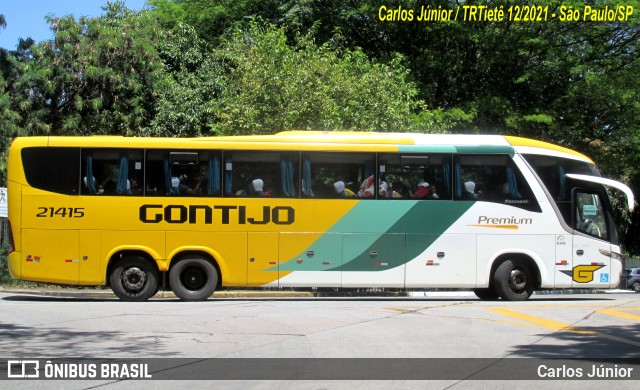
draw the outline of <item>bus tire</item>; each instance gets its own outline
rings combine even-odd
[[[155,295],[158,290],[158,272],[152,263],[141,257],[137,256],[128,256],[119,261],[112,270],[109,277],[110,285],[113,291],[118,298],[124,301],[130,301],[137,302],[146,301],[150,298]]]
[[[500,297],[499,296],[495,289],[490,287],[491,288],[477,288],[473,290],[474,293],[479,299],[484,300],[496,300]]]
[[[169,279],[171,288],[174,293],[180,300],[187,301],[200,301],[205,300],[211,296],[217,287],[218,279],[218,273],[213,264],[202,258],[195,257],[191,258],[186,258],[179,261],[172,267],[169,273]]]
[[[534,281],[530,269],[523,263],[510,260],[506,260],[498,266],[493,276],[493,284],[497,293],[502,299],[510,301],[523,301],[528,299],[534,291]]]

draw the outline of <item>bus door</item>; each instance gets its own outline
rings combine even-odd
[[[606,288],[610,287],[611,277],[611,267],[610,260],[611,247],[609,233],[607,226],[607,216],[603,206],[602,197],[599,192],[577,188],[573,192],[573,227],[576,233],[573,238],[573,262],[571,271],[563,271],[568,275],[572,275],[572,288],[589,287],[601,287]]]

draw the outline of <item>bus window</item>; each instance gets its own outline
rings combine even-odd
[[[378,161],[379,169],[379,176],[388,184],[387,199],[408,199],[431,200],[451,199],[451,155],[443,155],[437,154],[425,155],[381,154]]]
[[[320,153],[307,153],[302,155],[302,193],[303,197],[328,198],[375,198],[377,192],[384,191],[383,182],[378,186],[374,185],[374,176],[375,158],[372,154],[360,153]]]
[[[249,151],[237,151],[235,152],[225,152],[224,159],[224,180],[225,196],[274,197],[298,197],[297,177],[299,168],[298,153]]]
[[[575,195],[575,203],[576,207],[574,218],[574,229],[585,234],[605,240],[609,240],[606,222],[606,217],[599,194],[588,192],[581,190],[576,190]]]
[[[222,191],[222,169],[222,160],[220,151],[193,151],[149,150],[146,156],[146,176],[144,192],[148,196],[222,196]]]
[[[567,179],[565,175],[569,173],[590,175],[600,177],[600,174],[596,166],[587,162],[552,156],[526,154],[522,155],[531,166],[541,179],[554,200],[562,202],[563,201],[569,202],[571,197],[571,188],[567,183]]]
[[[78,195],[80,172],[78,162],[80,151],[78,148],[61,148],[31,147],[22,150],[22,158],[26,179],[30,186],[40,189],[57,193],[71,195]]]
[[[81,183],[81,194],[86,195],[143,195],[141,186],[143,181],[143,152],[139,150],[97,149],[83,149],[81,162],[82,162],[81,174],[82,178]]]
[[[454,157],[454,200],[474,200],[501,203],[525,209],[531,211],[540,212],[541,210],[528,184],[509,156],[505,155],[459,155]]]

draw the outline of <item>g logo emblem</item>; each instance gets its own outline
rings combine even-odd
[[[604,265],[580,265],[573,267],[572,271],[559,271],[573,278],[571,279],[578,283],[588,283],[594,281],[594,272],[604,267]]]

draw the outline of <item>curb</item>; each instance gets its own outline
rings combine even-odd
[[[87,298],[114,299],[118,299],[112,291],[108,289],[73,289],[63,288],[59,289],[43,288],[22,288],[0,287],[0,293],[7,293],[33,295],[52,297]],[[243,291],[224,290],[214,292],[211,298],[241,298],[264,297],[313,297],[316,295],[312,292],[298,291]],[[175,294],[171,291],[160,291],[150,299],[176,299]]]
[[[475,298],[475,294],[470,290],[432,291],[407,291],[403,292],[393,291],[382,291],[370,292],[362,291],[356,292],[347,290],[341,291],[280,291],[258,290],[224,290],[214,292],[212,298],[328,298],[334,297],[353,298],[392,297],[421,298],[419,297],[446,297]],[[7,293],[53,297],[107,299],[118,299],[110,289],[36,288],[0,287],[0,293]],[[535,291],[533,296],[564,295],[622,294],[635,293],[630,290],[601,290],[569,289],[567,290],[549,290]],[[155,300],[170,299],[177,299],[173,291],[160,291],[151,299]]]

